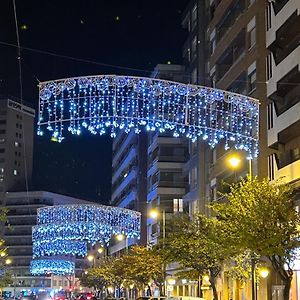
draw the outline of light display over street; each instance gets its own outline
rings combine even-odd
[[[174,137],[184,136],[195,142],[199,138],[206,141],[212,149],[223,140],[225,149],[233,148],[247,151],[249,160],[258,155],[259,102],[252,98],[234,93],[211,88],[162,80],[149,78],[109,75],[99,75],[58,80],[39,83],[40,93],[38,128],[38,135],[44,135],[45,129],[51,132],[52,140],[60,142],[64,139],[66,130],[79,136],[85,129],[95,135],[108,133],[114,138],[119,129],[128,132],[132,130],[139,134],[144,127],[148,131],[156,131],[161,133],[171,131]]]

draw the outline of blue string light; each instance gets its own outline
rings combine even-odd
[[[156,79],[124,76],[105,75],[65,79],[40,83],[40,97],[38,127],[38,135],[44,135],[43,127],[51,132],[52,140],[60,142],[64,139],[64,133],[66,129],[73,134],[80,135],[84,129],[93,134],[104,134],[109,130],[111,137],[115,137],[118,130],[131,131],[138,133],[144,128],[148,131],[156,131],[160,132],[171,131],[175,137],[184,136],[195,142],[198,138],[202,138],[213,148],[223,139],[225,148],[233,148],[245,150],[250,158],[256,157],[258,153],[258,136],[259,104],[257,100],[241,95],[211,88],[184,84]]]
[[[74,274],[75,270],[75,263],[70,261],[57,259],[55,260],[50,259],[48,260],[43,259],[39,260],[35,260],[31,261],[30,267],[30,271],[32,275],[43,275],[48,274],[59,275],[63,275]]]
[[[35,275],[43,270],[49,265],[51,270],[58,270],[58,267],[54,267],[55,261],[57,261],[57,266],[60,266],[61,270],[68,269],[65,263],[55,257],[70,256],[87,256],[87,244],[93,245],[97,243],[108,245],[112,235],[123,234],[130,238],[140,238],[141,213],[123,208],[98,205],[62,205],[60,206],[39,208],[37,211],[37,225],[32,227],[33,254],[33,258],[42,258],[46,256],[51,256],[52,260],[33,260],[33,274]]]

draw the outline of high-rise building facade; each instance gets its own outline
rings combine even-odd
[[[269,100],[267,117],[268,133],[268,145],[270,148],[270,154],[268,158],[268,173],[271,180],[275,180],[280,179],[291,184],[295,190],[295,206],[299,211],[300,201],[300,196],[299,192],[300,184],[300,42],[300,1],[296,0],[287,0],[270,2],[265,10],[266,18],[266,46],[269,52],[266,58],[267,94]],[[299,268],[300,262],[299,260],[294,263],[294,272],[291,290],[291,299],[299,299],[300,273]],[[282,295],[283,287],[280,282],[275,282],[279,288],[272,287],[272,294],[278,296]]]
[[[12,275],[13,283],[8,287],[4,288],[4,291],[9,292],[13,295],[19,295],[22,290],[30,290],[37,293],[39,289],[50,289],[54,287],[57,288],[57,284],[52,277],[39,276],[32,276],[29,269],[32,258],[32,226],[36,225],[37,219],[37,209],[42,207],[49,206],[71,204],[91,204],[91,202],[53,193],[42,191],[31,191],[29,192],[9,192],[5,193],[5,206],[8,210],[7,217],[8,218],[3,237],[8,250],[8,255],[12,262],[9,266],[9,270]],[[64,289],[69,287],[65,283],[67,281],[61,278],[59,280],[63,282],[60,286]],[[82,263],[82,259],[77,262]]]
[[[21,100],[1,96],[0,99],[0,192],[13,191],[19,191],[26,190],[31,181],[33,152],[33,138],[34,124],[35,110],[27,105],[21,104]]]
[[[248,162],[243,152],[238,153],[242,158],[242,166],[238,171],[230,169],[226,162],[235,151],[226,151],[222,143],[211,149],[201,141],[189,145],[189,160],[186,164],[185,168],[189,175],[189,187],[188,192],[183,198],[189,205],[191,214],[200,211],[206,214],[210,214],[207,205],[213,201],[221,201],[222,199],[219,192],[225,192],[227,187],[224,182],[231,183],[250,172],[262,178],[268,176],[267,159],[268,155],[267,138],[267,108],[266,71],[265,65],[268,52],[266,48],[265,19],[265,9],[267,5],[266,0],[212,0],[208,1],[192,0],[183,15],[183,26],[188,30],[188,37],[183,48],[183,54],[190,76],[190,83],[208,86],[234,92],[258,99],[260,103],[260,152],[258,158]],[[219,289],[220,297],[227,299],[236,299],[249,296],[247,289],[239,289],[234,281],[229,280],[223,273],[219,281],[223,283]],[[260,286],[259,297],[265,297],[267,288]],[[187,289],[177,287],[178,291]]]
[[[135,243],[146,244],[147,240],[146,232],[147,228],[146,224],[147,220],[147,133],[142,131],[139,135],[132,131],[127,133],[121,130],[113,141],[112,175],[112,188],[111,205],[131,209],[142,212],[141,229],[141,241],[131,240],[126,240],[119,242],[112,243],[110,250],[111,254],[116,253],[125,247],[125,243]]]
[[[183,201],[183,197],[187,189],[187,176],[183,169],[188,159],[188,141],[185,137],[175,138],[170,134],[148,133],[148,147],[147,188],[148,218],[147,227],[148,243],[153,244],[157,243],[158,239],[165,235],[168,221],[174,214],[182,212],[186,209]],[[170,65],[158,64],[154,70],[151,77],[167,80],[181,82],[186,82],[186,78],[185,67],[180,65]],[[157,210],[157,218],[151,218],[150,210]]]
[[[266,91],[265,62],[267,54],[266,46],[264,9],[266,5],[264,0],[249,1],[241,0],[212,0],[207,3],[203,1],[191,1],[183,17],[183,25],[188,31],[188,37],[183,49],[184,58],[190,73],[190,83],[204,85],[246,95],[260,100],[260,112],[261,116],[260,127],[260,151],[259,158],[251,163],[252,172],[262,177],[267,176],[266,111]],[[224,187],[223,182],[233,182],[237,176],[225,164],[228,154],[221,143],[214,149],[209,149],[202,141],[190,146],[190,160],[186,166],[189,173],[189,192],[184,198],[190,205],[191,212],[198,211],[209,213],[206,206],[209,202],[218,200],[219,196],[218,192],[223,191]],[[248,171],[248,163],[245,156],[241,173],[245,175]]]

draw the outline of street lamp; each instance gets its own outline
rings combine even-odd
[[[120,242],[124,240],[125,238],[125,248],[127,253],[128,251],[128,239],[126,235],[122,234],[118,234],[117,236],[116,234],[116,239]]]
[[[9,258],[7,258],[5,262],[6,265],[10,265],[12,262],[13,261]]]
[[[162,222],[163,244],[166,236],[166,213],[164,209],[162,211]],[[159,211],[156,209],[152,209],[149,211],[149,215],[151,219],[156,220],[159,218]]]
[[[263,279],[264,277],[264,279],[268,277],[269,273],[269,269],[265,267],[263,267],[259,269],[259,274]]]
[[[94,269],[95,265],[95,257],[94,256],[90,254],[90,255],[87,256],[87,260],[91,263],[92,263],[92,266]]]
[[[242,160],[241,156],[236,153],[233,154],[228,156],[226,160],[228,167],[234,170],[234,171],[238,169],[240,166],[242,162]],[[247,159],[249,164],[249,172],[248,174],[251,181],[252,178],[252,161],[251,159]]]
[[[103,253],[104,249],[101,247],[97,249],[97,251],[99,254]]]

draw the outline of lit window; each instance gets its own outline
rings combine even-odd
[[[254,27],[249,33],[249,49],[251,48],[255,45],[256,41],[256,28]]]
[[[5,138],[0,138],[0,143],[4,143],[5,142]]]
[[[249,85],[249,92],[251,92],[255,90],[256,88],[256,69],[248,75]]]
[[[19,145],[19,144],[16,140],[14,143],[15,147],[18,147]]]
[[[15,169],[13,172],[14,176],[17,176],[18,175],[18,171]]]
[[[4,173],[4,168],[0,168],[0,173]]]
[[[179,212],[183,212],[183,201],[182,199],[178,199],[174,198],[173,201],[173,212],[175,213]]]

